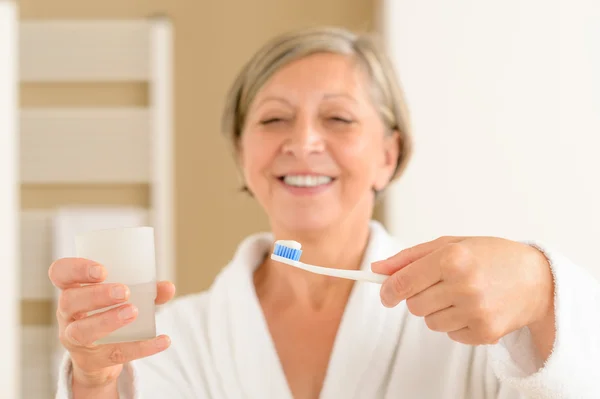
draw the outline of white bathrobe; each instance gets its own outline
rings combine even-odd
[[[361,399],[382,398],[407,399],[578,398],[600,399],[600,284],[589,275],[565,259],[536,244],[549,257],[556,282],[557,335],[553,353],[544,365],[536,357],[527,327],[512,333],[493,346],[468,346],[450,340],[446,334],[430,331],[422,319],[409,313],[404,303],[388,310],[380,303],[379,284],[355,283],[337,335],[320,399]],[[292,398],[253,286],[252,273],[271,248],[273,237],[265,233],[251,236],[241,243],[231,262],[224,268],[208,291],[180,298],[162,307],[157,316],[157,330],[171,336],[172,346],[163,353],[127,364],[119,379],[121,398],[166,399]],[[403,247],[390,237],[379,223],[371,222],[372,233],[362,269],[370,269],[371,263],[399,252]],[[71,364],[67,355],[64,360],[58,387],[57,399],[70,399]]]

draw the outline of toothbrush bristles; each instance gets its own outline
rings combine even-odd
[[[302,251],[302,250],[290,248],[286,246],[280,244],[276,244],[273,252],[274,254],[291,260],[298,261],[299,261]]]

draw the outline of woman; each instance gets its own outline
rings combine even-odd
[[[410,248],[402,248],[371,216],[377,194],[402,173],[411,152],[408,118],[395,75],[386,56],[371,39],[338,29],[312,29],[282,35],[266,45],[247,64],[235,82],[228,100],[224,120],[247,188],[267,213],[272,231],[247,237],[207,292],[184,297],[163,306],[157,317],[157,328],[169,335],[143,342],[94,346],[93,341],[135,319],[136,310],[125,303],[128,288],[117,284],[95,285],[106,277],[105,269],[91,260],[60,259],[49,270],[51,281],[62,290],[57,316],[60,324],[60,339],[69,352],[62,369],[58,397],[91,398],[237,398],[515,398],[600,398],[599,369],[591,360],[600,358],[600,287],[592,278],[563,258],[537,245],[490,237],[446,237]],[[268,256],[276,239],[290,239],[302,242],[304,262],[341,268],[368,269],[391,276],[380,286],[316,275],[271,260]],[[173,298],[174,286],[164,281],[158,285],[157,303],[162,304]],[[113,310],[87,317],[83,313],[119,303]]]

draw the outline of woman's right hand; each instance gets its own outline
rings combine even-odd
[[[161,336],[145,341],[97,345],[94,342],[119,328],[132,322],[137,317],[137,309],[132,304],[126,304],[129,294],[129,288],[122,284],[98,284],[105,280],[107,272],[103,266],[90,260],[78,258],[64,258],[56,261],[49,267],[49,277],[53,284],[61,290],[56,314],[59,327],[59,338],[63,346],[70,352],[73,368],[73,389],[76,385],[90,389],[106,387],[116,382],[124,363],[137,359],[153,355],[168,348],[170,341],[167,336]],[[158,282],[156,304],[162,304],[173,298],[175,291],[174,285],[169,282]],[[115,308],[88,316],[88,312],[119,304]]]

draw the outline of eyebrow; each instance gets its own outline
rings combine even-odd
[[[349,94],[347,93],[341,92],[339,93],[331,93],[325,94],[323,98],[326,99],[338,97],[343,97],[348,99],[356,103],[359,101],[356,98]]]
[[[270,101],[274,101],[282,103],[290,107],[293,107],[293,104],[285,98],[276,96],[269,96],[264,98],[255,105],[258,107],[265,103]],[[355,103],[358,103],[358,100],[350,94],[342,92],[337,93],[326,93],[323,97],[324,100],[338,97],[342,97],[347,99]]]
[[[282,97],[270,96],[264,98],[255,105],[258,106],[270,101],[275,101],[283,103],[291,107],[292,105],[289,101]]]

